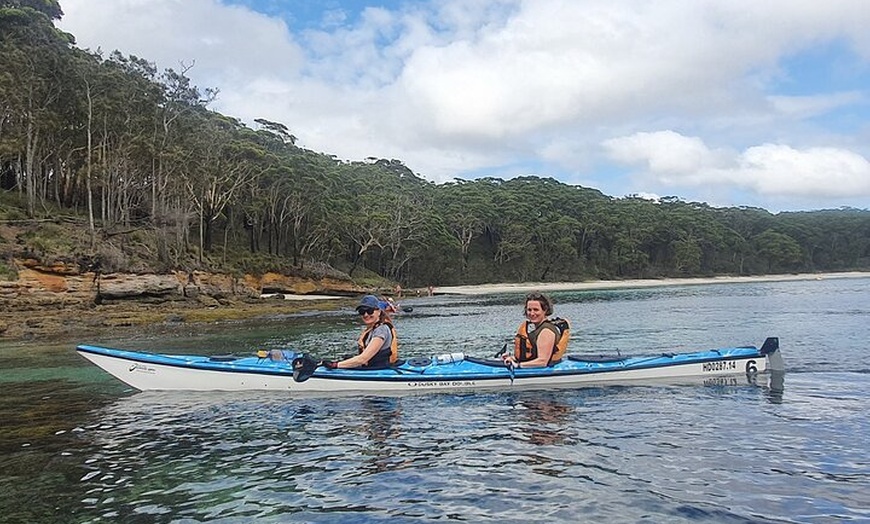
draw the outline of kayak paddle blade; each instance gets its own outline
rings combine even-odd
[[[304,382],[313,375],[318,365],[316,361],[307,355],[303,355],[293,359],[292,363],[293,371],[293,377],[296,382]]]

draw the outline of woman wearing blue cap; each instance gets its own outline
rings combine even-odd
[[[380,369],[388,367],[398,361],[398,345],[395,329],[389,317],[387,311],[396,309],[391,303],[379,300],[375,295],[366,295],[361,300],[356,309],[366,326],[358,340],[358,355],[338,361],[327,361],[322,364],[329,369],[343,368]]]

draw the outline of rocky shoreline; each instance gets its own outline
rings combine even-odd
[[[380,291],[359,287],[350,281],[336,278],[309,279],[271,273],[260,276],[244,275],[239,277],[201,272],[175,272],[164,274],[100,274],[84,272],[63,264],[47,267],[31,260],[17,261],[20,277],[14,281],[0,281],[0,341],[76,338],[141,329],[145,326],[181,325],[284,315],[304,311],[320,311],[352,306],[359,294]],[[703,278],[537,283],[509,283],[435,288],[436,294],[471,294],[604,289],[700,284],[803,280],[822,280],[832,278],[868,278],[868,272],[835,273],[746,276],[724,276]]]
[[[344,301],[322,301],[324,297],[353,297],[367,291],[351,282],[334,278],[308,279],[272,273],[236,276],[195,271],[160,274],[138,274],[126,273],[104,274],[80,271],[75,266],[63,264],[45,266],[34,260],[17,260],[18,280],[0,282],[0,340],[27,340],[82,335],[146,324],[204,322],[283,314],[315,308],[324,309],[342,306]],[[283,301],[284,294],[296,296],[312,296],[311,300]],[[265,294],[271,294],[271,299],[260,298]]]

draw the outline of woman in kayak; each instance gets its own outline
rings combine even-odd
[[[525,315],[527,319],[520,326],[515,337],[515,345],[513,354],[503,355],[506,364],[519,368],[546,367],[559,362],[564,354],[567,347],[569,332],[567,322],[561,319],[552,319],[548,318],[553,314],[553,306],[551,300],[540,292],[532,292],[526,296],[525,305]]]
[[[395,307],[390,301],[382,301],[373,295],[366,295],[361,300],[356,310],[366,326],[358,340],[358,355],[337,361],[327,361],[322,364],[328,369],[345,368],[376,369],[386,368],[398,361],[398,347],[395,329],[389,317],[388,311],[395,311]]]

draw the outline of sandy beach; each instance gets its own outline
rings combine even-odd
[[[681,285],[695,285],[724,283],[800,281],[805,280],[819,280],[839,278],[865,278],[870,277],[870,272],[843,272],[839,273],[799,274],[752,276],[726,276],[703,278],[636,279],[626,280],[602,280],[579,282],[548,282],[505,284],[486,284],[480,285],[436,287],[434,291],[435,295],[453,294],[470,295],[538,291],[544,292],[559,291],[642,288]]]
[[[794,274],[750,276],[722,276],[702,278],[625,279],[627,280],[600,280],[577,282],[535,282],[488,284],[460,286],[440,286],[434,288],[434,295],[476,295],[506,293],[523,293],[533,291],[545,292],[643,288],[682,285],[695,285],[762,282],[801,281],[846,278],[870,278],[870,272],[837,272],[830,273]],[[306,301],[347,299],[347,296],[327,295],[305,295],[283,294],[283,299],[290,301]],[[414,297],[414,289],[409,289],[403,298]],[[425,296],[428,291],[422,288],[416,296]],[[261,295],[261,298],[270,298],[276,295]]]

